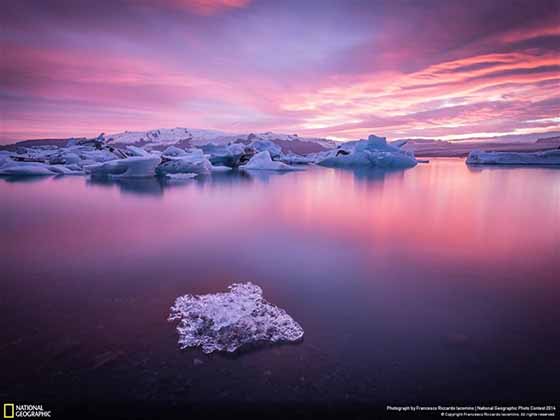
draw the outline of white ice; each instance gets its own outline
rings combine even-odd
[[[209,155],[209,159],[212,164],[216,166],[222,166],[235,167],[239,166],[240,157],[245,154],[245,146],[239,143],[235,143],[227,145],[217,145],[212,143],[202,146],[202,150]]]
[[[487,152],[478,150],[470,152],[467,158],[466,163],[470,165],[475,165],[479,164],[484,165],[560,165],[560,149],[551,150],[538,152]]]
[[[249,170],[258,170],[281,171],[288,171],[299,170],[302,168],[297,168],[278,161],[273,161],[269,152],[270,151],[266,150],[256,154],[250,159],[248,163],[239,167],[240,169]]]
[[[412,152],[409,152],[388,144],[385,138],[370,135],[367,140],[362,140],[345,143],[337,149],[320,154],[318,164],[323,166],[334,167],[366,167],[386,169],[397,168],[406,168],[415,166],[417,162]]]
[[[208,174],[212,173],[212,165],[200,149],[193,149],[183,155],[175,156],[166,156],[163,162],[158,167],[156,171],[158,175],[164,175],[172,173],[185,173]]]
[[[286,153],[288,154],[283,154],[277,159],[280,161],[290,165],[295,164],[308,164],[313,163],[317,160],[316,159],[314,155],[310,155],[304,156],[293,153]]]
[[[264,151],[268,151],[272,158],[279,157],[282,153],[281,147],[269,140],[265,139],[257,139],[259,140],[254,140],[248,145],[258,153]]]
[[[169,146],[163,151],[162,155],[165,156],[170,156],[175,157],[182,156],[186,154],[186,151],[180,148],[173,146]]]
[[[179,334],[179,344],[181,348],[200,347],[204,353],[211,353],[215,351],[222,351],[233,352],[245,345],[267,342],[291,342],[299,340],[303,337],[304,332],[301,326],[283,310],[267,302],[263,297],[261,288],[251,283],[229,285],[229,292],[201,295],[192,295],[188,294],[177,298],[171,309],[169,321],[178,321],[177,330]]]
[[[87,166],[84,169],[93,176],[101,177],[122,178],[138,178],[151,177],[155,176],[155,171],[161,161],[160,157],[152,155],[146,156],[135,156],[124,159],[119,159]]]
[[[182,181],[191,179],[197,176],[199,174],[193,173],[169,173],[165,175],[167,179]]]

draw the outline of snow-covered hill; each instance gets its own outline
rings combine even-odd
[[[128,131],[104,136],[108,143],[118,145],[131,145],[142,146],[151,149],[161,149],[173,145],[184,148],[186,147],[199,146],[211,143],[218,145],[233,143],[248,143],[258,140],[267,140],[276,143],[284,152],[307,153],[317,152],[336,147],[336,142],[322,138],[310,138],[300,137],[296,134],[291,135],[268,132],[263,133],[235,134],[214,130],[179,128],[166,129],[162,128],[146,131]]]

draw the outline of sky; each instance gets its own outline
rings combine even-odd
[[[0,6],[0,143],[23,139],[83,136],[166,127],[208,128],[240,133],[268,131],[340,139],[358,139],[373,133],[393,139],[413,137],[449,139],[560,130],[560,0],[419,0],[412,1],[295,0],[105,0],[87,1],[65,0],[3,0]]]

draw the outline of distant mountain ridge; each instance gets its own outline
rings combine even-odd
[[[305,137],[300,137],[296,134],[282,134],[270,132],[258,133],[234,134],[215,130],[178,128],[162,128],[144,131],[127,131],[103,136],[106,142],[117,147],[131,145],[139,146],[149,149],[162,151],[171,145],[182,148],[198,147],[208,144],[221,145],[231,143],[241,143],[248,144],[254,141],[270,141],[280,146],[284,153],[306,154],[319,152],[336,147],[339,143],[325,138]],[[19,147],[50,146],[64,147],[69,140],[75,139],[80,140],[84,138],[67,138],[63,139],[40,139],[26,140],[8,145],[0,146],[0,150],[15,150]]]
[[[306,137],[300,137],[296,134],[281,134],[270,132],[242,134],[234,134],[215,130],[178,128],[165,128],[143,131],[127,131],[103,136],[106,142],[119,148],[129,145],[141,146],[149,150],[158,150],[162,151],[171,145],[182,148],[200,147],[209,144],[221,145],[231,143],[239,143],[248,144],[254,141],[270,141],[278,145],[284,153],[294,153],[302,155],[319,152],[337,147],[345,143],[324,138]],[[422,139],[408,139],[392,140],[392,144],[401,143],[404,150],[413,151],[417,157],[463,157],[473,150],[508,151],[539,151],[560,148],[560,132],[553,131],[546,133],[533,133],[521,135],[507,135],[482,139],[476,138],[448,141],[428,138]],[[20,141],[13,144],[0,146],[0,150],[15,150],[19,147],[50,146],[64,147],[69,140],[81,140],[86,138],[47,139],[36,139]]]

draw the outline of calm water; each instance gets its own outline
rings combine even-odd
[[[462,160],[442,159],[403,172],[369,173],[322,169],[286,174],[228,175],[176,184],[163,184],[155,180],[97,184],[81,177],[22,180],[0,179],[2,249],[0,295],[0,400],[42,404],[59,410],[86,400],[92,412],[115,403],[140,410],[150,402],[165,408],[195,404],[302,404],[338,408],[370,405],[469,402],[556,402],[560,385],[560,169],[518,168],[469,169]],[[301,344],[270,347],[233,356],[178,350],[175,326],[166,321],[170,305],[179,294],[222,292],[230,283],[247,281],[261,285],[268,300],[284,308],[305,328],[305,338]]]

